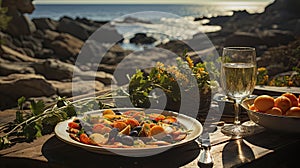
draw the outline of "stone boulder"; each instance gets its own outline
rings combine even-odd
[[[21,15],[19,16],[14,16],[11,21],[10,21],[6,30],[6,32],[7,32],[13,36],[31,35],[32,33],[36,31],[36,29],[35,25],[30,19],[28,16]]]
[[[151,44],[155,42],[156,41],[157,41],[156,39],[152,37],[148,37],[145,33],[136,33],[134,37],[130,39],[130,43],[141,44]]]
[[[9,62],[1,62],[0,60],[0,76],[7,76],[11,74],[18,74],[16,73],[23,74],[34,74],[35,72],[33,68],[31,68],[29,63],[23,62],[17,62],[13,63]]]
[[[79,72],[80,70],[73,65],[71,64],[65,63],[61,61],[54,59],[46,59],[46,60],[36,63],[32,64],[31,67],[34,68],[34,69],[37,75],[38,74],[43,75],[46,79],[51,80],[64,81],[69,81],[72,79],[74,70]]]
[[[41,30],[45,30],[47,29],[52,30],[56,30],[57,26],[58,26],[58,22],[49,18],[37,18],[32,20],[35,25],[37,29]]]
[[[257,34],[245,32],[236,32],[234,33],[225,39],[224,46],[246,46],[251,47],[256,46],[263,45],[265,44]]]
[[[38,62],[41,60],[33,58],[23,54],[8,47],[4,45],[1,45],[0,47],[2,51],[1,57],[4,58],[9,61],[18,62]]]
[[[79,38],[79,39],[84,41],[87,40],[92,33],[98,29],[93,27],[92,27],[76,21],[71,18],[67,17],[62,17],[64,18],[61,18],[57,27],[57,29],[59,32],[71,34],[73,36]]]
[[[47,96],[51,96],[55,94],[56,92],[55,88],[42,76],[33,74],[14,74],[4,77],[0,77],[0,93],[1,91],[0,98],[0,108],[3,109],[15,107],[17,104],[17,99],[23,96],[27,98],[34,97]]]
[[[272,47],[281,45],[285,45],[289,43],[290,42],[295,40],[295,38],[292,32],[288,31],[276,30],[265,30],[260,32],[259,31],[259,35],[262,40],[267,46]]]
[[[49,81],[52,85],[57,91],[57,95],[61,96],[62,97],[67,96],[65,97],[70,97],[79,95],[86,94],[90,93],[94,91],[100,91],[104,89],[104,84],[100,83],[102,82],[94,81],[83,81],[67,82],[53,81]]]
[[[82,46],[83,46],[84,42],[77,38],[69,34],[65,33],[58,34],[58,33],[48,30],[45,35],[47,39],[44,43],[45,47],[52,49],[57,56],[64,59],[69,59],[78,55],[80,51]]]

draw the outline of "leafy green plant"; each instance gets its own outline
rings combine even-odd
[[[6,148],[17,142],[21,141],[25,141],[29,142],[41,136],[52,133],[57,123],[63,121],[72,117],[76,115],[79,115],[87,111],[104,108],[111,108],[111,105],[105,104],[100,101],[102,98],[107,99],[111,95],[103,95],[105,96],[83,100],[79,102],[72,102],[68,101],[64,98],[58,98],[55,104],[50,107],[46,106],[43,101],[30,101],[30,107],[29,111],[23,109],[26,98],[22,97],[18,99],[18,103],[19,109],[16,113],[16,117],[14,121],[7,124],[1,126],[1,131],[4,131],[6,133],[0,137],[0,149]]]
[[[1,7],[2,5],[2,0],[0,0],[0,31],[3,30],[5,30],[7,28],[8,24],[11,19],[12,18],[6,15],[6,14],[8,10],[9,9]]]
[[[129,94],[132,102],[134,106],[139,107],[150,107],[150,102],[149,97],[154,97],[151,95],[149,95],[153,90],[157,88],[162,90],[166,95],[168,99],[174,102],[180,102],[181,99],[180,88],[184,88],[188,90],[189,88],[198,87],[200,92],[209,92],[211,84],[212,84],[210,79],[209,74],[206,70],[207,63],[200,63],[194,64],[192,60],[188,55],[185,54],[181,57],[177,57],[177,66],[167,66],[162,63],[158,62],[154,68],[152,68],[149,74],[146,74],[140,70],[137,70],[135,74],[131,78],[129,86]],[[191,81],[196,78],[196,83]]]

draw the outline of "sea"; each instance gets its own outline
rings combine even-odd
[[[130,44],[128,41],[135,33],[144,33],[157,39],[157,40],[153,45],[160,43],[164,43],[172,39],[191,39],[196,34],[200,32],[204,33],[217,31],[221,29],[221,27],[216,25],[204,25],[210,21],[207,19],[195,22],[194,19],[196,18],[232,15],[234,11],[246,10],[250,13],[261,13],[270,2],[255,2],[250,3],[235,3],[201,4],[35,4],[36,10],[28,17],[33,18],[50,18],[58,21],[61,17],[66,16],[73,18],[85,18],[97,21],[108,21],[116,27],[117,31],[125,37],[123,45],[124,48],[136,50],[142,50],[143,47]],[[125,23],[125,18],[134,18],[138,20],[128,22],[128,19]]]

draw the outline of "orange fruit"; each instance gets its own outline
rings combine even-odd
[[[300,107],[292,107],[286,112],[286,116],[299,116],[300,118]]]
[[[292,103],[289,98],[288,98],[284,96],[281,96],[277,97],[274,101],[274,103],[275,101],[274,106],[280,108],[282,111],[284,115],[286,111],[289,110],[292,105]]]
[[[249,106],[249,110],[251,110],[257,112],[259,110],[253,105],[255,104],[253,104]]]
[[[282,110],[281,109],[277,107],[274,107],[265,112],[268,114],[277,115],[283,115]]]
[[[298,101],[296,96],[292,93],[285,93],[281,95],[284,96],[288,98],[289,98],[292,103],[293,108],[294,107],[297,107],[298,105]]]
[[[256,97],[254,101],[254,106],[259,110],[257,111],[265,112],[270,109],[274,106],[274,98],[268,95],[261,95],[257,97]]]

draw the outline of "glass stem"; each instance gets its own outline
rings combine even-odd
[[[239,105],[241,101],[240,99],[235,99],[234,108],[235,117],[234,118],[234,124],[236,125],[240,125],[241,123],[240,118],[239,120],[239,116],[240,110]]]

